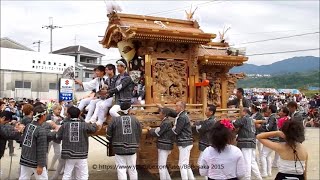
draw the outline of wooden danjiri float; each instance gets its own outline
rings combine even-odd
[[[248,58],[230,50],[228,43],[220,43],[212,42],[212,39],[217,38],[215,34],[204,33],[196,21],[137,15],[113,12],[108,15],[109,23],[104,36],[100,43],[105,48],[118,48],[123,57],[128,61],[129,67],[127,70],[134,78],[144,79],[145,91],[145,105],[134,105],[135,109],[133,112],[140,121],[143,127],[156,127],[160,125],[161,121],[157,113],[158,109],[156,105],[160,103],[168,107],[173,107],[177,101],[182,101],[187,102],[187,109],[191,121],[197,121],[205,119],[205,111],[208,104],[214,104],[218,107],[216,115],[218,118],[222,116],[234,117],[238,115],[238,109],[227,109],[227,101],[236,86],[237,79],[242,78],[244,74],[231,74],[227,72],[233,67],[242,65]],[[144,128],[137,159],[137,165],[142,165],[142,167],[152,167],[146,169],[152,173],[157,173],[158,169],[154,168],[157,162],[157,156],[156,139],[149,136]],[[198,135],[193,133],[194,145],[191,153],[190,164],[194,167],[196,167],[199,154],[198,145]],[[170,171],[178,171],[179,169],[170,167],[177,167],[178,163],[178,150],[176,146],[169,156],[167,163]],[[105,135],[105,127],[95,135]]]

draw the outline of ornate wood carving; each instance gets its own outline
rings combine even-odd
[[[163,58],[182,59],[187,59],[189,58],[189,54],[190,48],[188,44],[175,43],[163,42],[157,42],[153,40],[141,41],[139,41],[135,40],[134,42],[137,49],[137,52],[138,56],[142,56],[147,54],[152,55],[159,58]]]
[[[228,96],[231,96],[229,95],[233,94],[234,89],[238,86],[236,85],[238,80],[241,79],[245,78],[245,74],[243,73],[231,74],[233,73],[226,73],[226,77],[228,82],[228,86],[227,91]]]
[[[207,86],[208,96],[208,101],[207,99],[208,104],[213,104],[217,106],[217,107],[221,107],[221,95],[222,91],[221,86],[221,78],[223,74],[223,69],[219,66],[211,66],[205,65],[207,66],[201,66],[200,69],[200,73],[206,73],[207,77],[207,81],[208,79],[210,82],[209,86]]]
[[[190,49],[188,44],[174,43],[160,42],[156,42],[153,47],[154,53],[157,57],[164,58],[168,57],[169,58],[186,59],[188,58],[188,54]]]
[[[214,81],[214,85],[213,87],[214,91],[212,101],[213,99],[213,103],[211,103],[218,107],[222,106],[221,105],[221,78],[216,78]]]
[[[198,45],[191,45],[191,51],[188,53],[190,53],[189,60],[190,64],[189,62],[189,71],[190,75],[196,75],[196,73],[198,70],[198,58],[199,50]]]
[[[119,32],[115,32],[117,33],[114,33],[112,37],[112,41],[114,41],[116,43],[120,42],[120,40],[121,42],[123,37],[122,34]]]
[[[143,41],[139,41],[135,40],[134,43],[137,50],[137,54],[138,56],[142,56],[148,54],[148,55],[152,55],[154,52],[155,41],[151,40]]]
[[[182,61],[171,61],[167,60],[161,61],[158,60],[154,65],[153,70],[153,94],[154,102],[159,103],[164,101],[166,103],[174,103],[178,101],[186,101],[188,97],[187,98],[188,93],[187,78],[188,80],[187,71],[187,66],[186,62]]]
[[[113,12],[107,15],[107,16],[109,19],[109,25],[112,24],[119,24],[120,19],[119,18],[116,12]]]

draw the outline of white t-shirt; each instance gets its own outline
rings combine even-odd
[[[200,160],[200,164],[199,171],[201,176],[206,176],[212,179],[223,179],[240,178],[244,176],[245,175],[246,167],[243,155],[241,151],[238,147],[231,145],[227,145],[224,150],[220,153],[217,150],[210,146],[205,149],[202,156]]]

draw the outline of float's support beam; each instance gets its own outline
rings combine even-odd
[[[150,104],[153,103],[152,97],[151,93],[152,95],[152,76],[151,78],[152,72],[151,66],[152,64],[151,59],[151,55],[145,55],[145,82],[146,94],[145,101],[146,99],[146,104]]]
[[[199,97],[201,97],[199,93],[200,92],[201,94],[201,90],[199,91],[200,90],[196,87],[194,88],[196,89],[195,92],[194,103],[197,103],[195,104],[200,103],[200,99],[196,97],[199,95]],[[195,75],[195,84],[199,83],[199,78],[200,80],[199,75],[199,71],[197,71]]]
[[[191,75],[189,77],[189,99],[188,103],[191,104],[193,104],[195,100],[196,95],[195,86],[195,76]]]
[[[223,109],[227,108],[227,101],[229,97],[228,98],[227,91],[228,81],[226,77],[224,75],[221,79],[221,108]]]
[[[203,107],[203,117],[206,117],[205,114],[207,107],[207,87],[205,86],[201,86],[201,95]],[[206,73],[202,73],[202,81],[204,82],[206,79]]]

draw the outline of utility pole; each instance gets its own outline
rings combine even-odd
[[[59,26],[54,26],[53,23],[53,18],[51,17],[49,17],[49,25],[43,26],[41,27],[43,28],[50,29],[50,53],[52,53],[52,33],[53,29],[59,28],[63,28]]]
[[[38,52],[40,52],[40,46],[41,42],[44,42],[42,41],[38,40],[40,41],[33,42],[33,44],[38,44]]]

